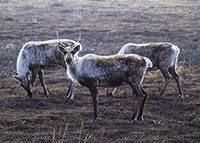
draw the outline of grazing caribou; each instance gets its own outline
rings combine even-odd
[[[180,50],[177,46],[170,43],[154,43],[140,44],[128,43],[122,47],[118,53],[119,55],[124,54],[136,54],[144,56],[148,58],[152,61],[153,65],[153,68],[151,69],[159,69],[163,75],[165,79],[165,84],[159,96],[160,97],[162,96],[166,88],[170,81],[170,73],[172,76],[175,80],[177,84],[179,92],[179,96],[182,98],[184,98],[181,88],[180,81],[178,74],[176,72],[177,63],[179,52],[180,54]],[[113,95],[115,91],[115,89],[111,88],[107,90],[107,95]]]
[[[80,83],[81,85],[89,88],[93,100],[94,112],[94,121],[98,120],[98,108],[97,103],[98,103],[97,99],[98,93],[97,87],[116,87],[124,84],[128,84],[132,89],[134,93],[136,93],[138,100],[137,110],[134,113],[131,119],[131,122],[137,121],[143,119],[143,111],[147,95],[144,91],[142,87],[142,82],[147,69],[153,66],[151,62],[148,58],[141,56],[133,54],[125,55],[100,56],[92,54],[88,54],[82,57],[79,57],[78,54],[82,49],[82,45],[77,45],[76,47],[72,48],[63,47],[63,54],[65,54],[65,58],[67,66],[67,75],[72,81]]]
[[[17,75],[13,75],[13,78],[20,82],[22,87],[25,89],[29,98],[32,98],[32,93],[31,88],[33,85],[36,79],[37,73],[38,75],[41,83],[44,90],[45,96],[49,97],[49,93],[45,84],[43,76],[43,70],[56,69],[60,66],[66,69],[67,69],[67,67],[65,61],[65,54],[63,54],[63,47],[70,49],[77,45],[80,45],[80,43],[69,39],[59,39],[57,40],[50,40],[46,41],[30,42],[26,43],[21,49],[17,59]],[[72,94],[74,93],[70,91],[69,93],[68,91],[68,95]]]

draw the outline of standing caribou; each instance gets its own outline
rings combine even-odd
[[[128,43],[122,47],[118,53],[119,55],[124,54],[136,54],[141,55],[147,57],[151,60],[153,64],[153,68],[151,69],[159,69],[163,75],[165,79],[165,84],[159,96],[160,97],[162,96],[166,88],[170,81],[170,73],[172,76],[175,80],[177,84],[179,92],[179,96],[182,98],[184,98],[184,96],[183,96],[180,84],[180,80],[178,74],[176,73],[176,69],[178,57],[180,50],[177,46],[170,43],[154,43],[140,44]],[[107,90],[107,95],[113,95],[115,91],[115,89],[111,88]]]
[[[43,69],[48,70],[54,68],[54,69],[59,67],[60,66],[61,66],[66,69],[67,69],[67,67],[65,61],[65,55],[62,50],[63,50],[63,46],[64,47],[68,49],[72,48],[78,45],[80,45],[80,43],[69,39],[59,39],[59,36],[57,40],[53,40],[34,42],[29,42],[24,45],[20,51],[20,52],[17,59],[17,75],[13,75],[13,78],[20,82],[22,87],[25,89],[29,98],[32,98],[32,93],[31,88],[33,85],[36,79],[37,73],[38,75],[41,83],[44,90],[45,96],[49,97],[49,93],[45,84],[43,76]],[[73,94],[73,89],[72,92],[68,90],[68,95]],[[73,87],[73,84],[70,85]],[[57,35],[58,36],[58,32]]]
[[[100,56],[92,54],[88,54],[82,57],[79,57],[78,54],[82,49],[82,45],[77,45],[73,48],[62,47],[63,49],[61,50],[65,56],[67,67],[67,75],[72,81],[77,82],[84,86],[88,87],[90,91],[93,100],[94,112],[94,121],[98,120],[98,103],[97,99],[98,93],[97,87],[116,87],[125,84],[125,83],[129,85],[137,96],[138,102],[137,108],[132,117],[131,122],[137,121],[143,119],[143,111],[147,95],[144,91],[142,87],[142,82],[147,69],[153,66],[151,62],[148,58],[141,56],[133,54],[125,55]]]

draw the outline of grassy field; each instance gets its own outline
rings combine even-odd
[[[57,0],[53,1],[49,0],[36,0],[32,1],[24,0],[0,0],[0,142],[11,142],[15,143],[22,142],[51,143],[88,142],[107,143],[156,142],[176,143],[181,142],[188,143],[199,142],[200,138],[200,116],[199,112],[200,106],[200,35],[200,1],[196,0],[89,0],[66,0]],[[136,102],[135,97],[131,96],[131,92],[130,88],[119,87],[113,98],[105,96],[105,88],[99,88],[99,100],[103,103],[100,107],[102,121],[92,122],[93,112],[92,99],[87,88],[78,85],[75,92],[75,103],[71,104],[63,101],[65,95],[69,85],[69,81],[64,70],[50,71],[45,71],[45,76],[46,82],[51,94],[49,98],[44,98],[42,89],[38,80],[34,89],[34,95],[32,100],[28,99],[24,92],[19,85],[11,76],[16,67],[16,62],[17,56],[23,44],[29,41],[36,41],[52,39],[56,39],[56,31],[59,31],[60,38],[65,38],[77,40],[81,29],[82,34],[80,42],[83,46],[83,51],[81,55],[88,53],[92,53],[104,55],[115,54],[125,44],[129,42],[139,43],[156,42],[170,42],[179,46],[181,50],[178,65],[178,72],[181,78],[183,91],[187,99],[183,100],[179,99],[176,85],[174,81],[171,82],[163,97],[159,99],[154,98],[159,95],[164,80],[159,71],[148,72],[144,81],[144,87],[148,97],[144,113],[144,121],[131,124],[128,122],[135,107]]]

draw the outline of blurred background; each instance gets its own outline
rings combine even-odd
[[[19,51],[24,44],[29,41],[39,41],[43,40],[56,39],[56,31],[58,31],[61,38],[77,40],[79,35],[79,30],[82,33],[80,42],[83,46],[83,51],[81,55],[88,53],[92,53],[104,55],[115,54],[124,45],[129,42],[137,43],[158,42],[170,42],[179,46],[181,50],[179,58],[179,65],[184,66],[199,66],[200,64],[200,1],[196,0],[83,0],[36,0],[32,1],[26,0],[0,0],[0,77],[8,77],[15,68],[16,61]]]

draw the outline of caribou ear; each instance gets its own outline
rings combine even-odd
[[[82,50],[82,46],[79,44],[77,44],[74,48],[73,50],[74,52],[75,53]]]
[[[12,75],[13,78],[17,81],[22,82],[22,79],[18,76],[20,75]]]

